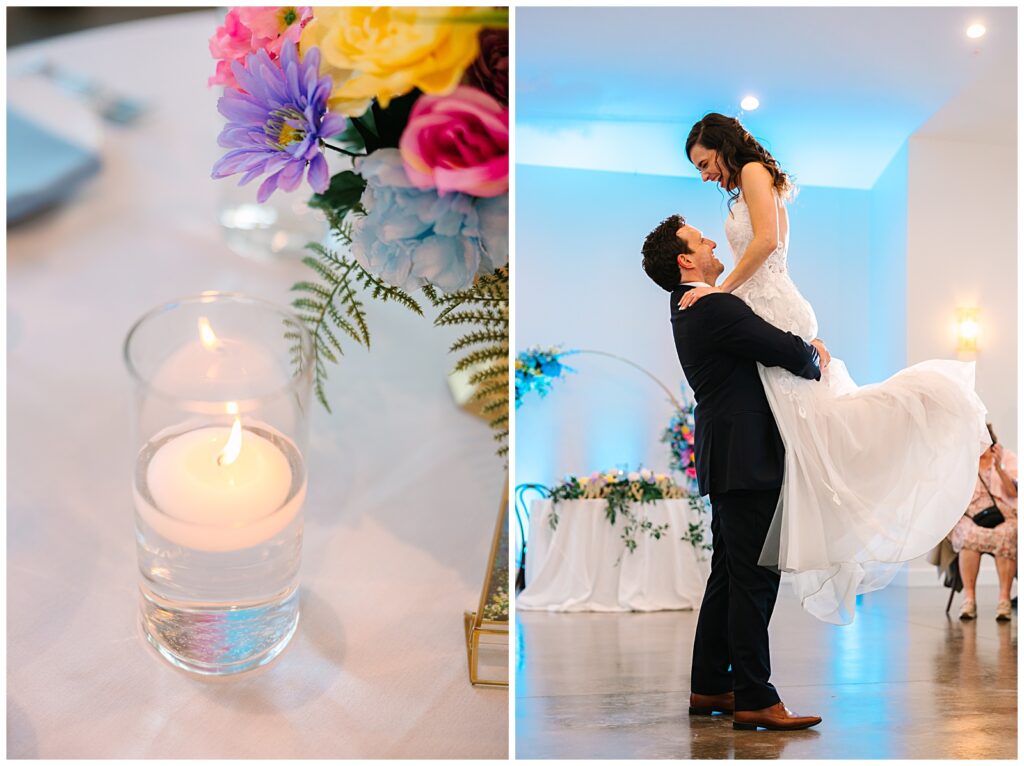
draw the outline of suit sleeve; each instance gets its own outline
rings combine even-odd
[[[710,339],[719,347],[736,355],[755,360],[766,366],[783,367],[794,374],[807,379],[819,380],[821,375],[817,350],[798,336],[775,327],[758,316],[740,298],[730,295],[708,295],[701,302],[709,302],[711,326]]]

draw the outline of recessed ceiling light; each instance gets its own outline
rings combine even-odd
[[[982,37],[986,32],[985,26],[981,24],[971,24],[966,31],[966,35],[970,38],[974,39]]]
[[[759,100],[753,96],[748,96],[743,98],[740,105],[743,110],[748,111],[756,110],[760,104]]]

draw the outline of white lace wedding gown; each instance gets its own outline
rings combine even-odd
[[[903,563],[928,552],[956,525],[973,496],[980,454],[988,445],[984,405],[974,391],[974,363],[935,359],[914,365],[880,383],[857,387],[841,360],[833,356],[820,382],[800,378],[779,367],[757,365],[786,450],[785,475],[779,503],[759,563],[794,573],[793,586],[804,608],[820,620],[843,625],[853,621],[855,596],[890,584]],[[751,278],[735,291],[757,314],[775,326],[810,340],[818,336],[817,319],[809,303],[802,296],[787,273],[788,224],[777,248]],[[754,236],[748,208],[741,197],[724,225],[730,248],[738,261]]]

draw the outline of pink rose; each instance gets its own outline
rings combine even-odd
[[[449,96],[422,96],[414,103],[407,126],[398,144],[408,178],[419,189],[436,188],[439,194],[461,192],[478,197],[495,197],[507,193],[509,183],[509,112],[491,96],[475,88],[461,85]]]
[[[240,21],[252,31],[252,50],[266,49],[273,59],[279,58],[281,48],[284,43],[298,43],[303,28],[313,15],[312,7],[248,7],[239,9]]]
[[[213,58],[218,59],[215,75],[208,79],[208,86],[223,85],[240,91],[231,68],[231,61],[244,62],[246,55],[262,49],[267,50],[273,60],[279,58],[282,45],[286,42],[298,42],[302,29],[313,16],[312,7],[233,7],[227,13],[224,23],[209,40],[209,48]]]

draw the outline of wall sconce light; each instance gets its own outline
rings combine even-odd
[[[957,310],[956,330],[957,348],[958,353],[972,353],[977,351],[977,339],[980,332],[980,326],[977,318],[978,308],[962,308]]]

